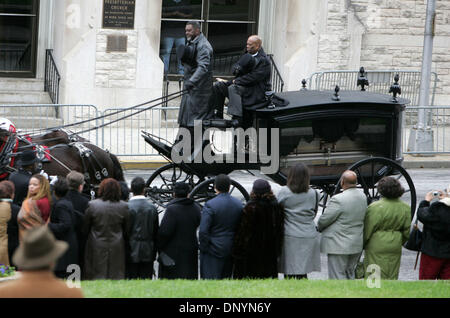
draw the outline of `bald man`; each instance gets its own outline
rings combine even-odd
[[[243,118],[243,108],[250,108],[254,109],[266,106],[267,102],[265,96],[265,92],[271,90],[271,64],[262,47],[262,41],[260,37],[256,35],[251,35],[247,41],[245,54],[241,57],[240,61],[246,61],[246,65],[236,65],[234,67],[236,78],[227,82],[217,82],[214,86],[214,93],[209,105],[217,110],[216,117],[221,118],[223,115],[223,109],[225,97],[229,97],[228,110],[228,114],[232,116],[234,127],[242,126]],[[242,71],[235,71],[238,67]]]
[[[328,275],[329,279],[354,279],[355,268],[362,252],[363,246],[363,229],[365,216],[367,208],[367,199],[364,193],[360,190],[356,188],[357,184],[357,175],[352,171],[348,170],[343,173],[341,177],[341,186],[343,192],[332,197],[324,212],[318,222],[318,230],[322,232],[321,247],[321,252],[328,255]]]

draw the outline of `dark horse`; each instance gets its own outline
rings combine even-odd
[[[12,141],[15,145],[10,147],[15,150],[9,153],[15,152],[19,153],[25,150],[30,149],[35,150],[37,157],[41,161],[40,168],[50,176],[65,176],[72,170],[79,171],[85,175],[86,183],[93,187],[97,186],[104,178],[113,178],[119,181],[124,181],[123,171],[118,159],[115,155],[108,152],[90,143],[86,140],[78,136],[69,134],[62,130],[55,130],[45,134],[31,137],[12,134],[16,139],[13,141],[10,138],[10,145]],[[5,143],[8,141],[7,134],[4,130],[1,143]],[[12,153],[13,167],[15,167],[17,161]],[[0,170],[4,170],[4,163],[0,163]]]

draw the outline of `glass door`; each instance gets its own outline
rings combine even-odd
[[[37,40],[38,22],[39,0],[0,0],[0,77],[35,77],[36,67],[36,54]]]
[[[183,69],[176,54],[176,47],[183,45],[185,41],[184,34],[184,28],[187,21],[192,20],[197,21],[201,23],[203,32],[213,47],[214,51],[214,63],[213,67],[215,75],[231,75],[231,66],[238,60],[240,55],[244,52],[248,36],[257,33],[257,26],[259,11],[259,0],[162,0],[161,50],[160,54],[165,66],[164,69],[165,74],[183,74]]]

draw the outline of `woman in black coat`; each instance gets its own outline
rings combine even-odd
[[[68,191],[68,184],[65,178],[59,177],[53,186],[54,194],[54,199],[50,219],[48,226],[57,239],[67,242],[69,247],[65,253],[59,259],[54,270],[57,277],[64,278],[71,274],[71,271],[67,272],[68,266],[72,264],[78,264],[78,242],[75,229],[75,212],[72,204],[68,199],[64,198]]]
[[[434,197],[432,191],[426,195],[425,200],[420,203],[417,214],[418,220],[424,224],[421,250],[422,254],[420,263],[419,276],[419,280],[450,279],[450,198],[441,192],[440,195],[440,201],[430,204]]]
[[[159,264],[159,278],[164,279],[198,279],[198,250],[197,229],[200,225],[201,211],[200,205],[187,197],[190,190],[189,185],[184,183],[176,183],[174,189],[174,194],[175,198],[170,202],[162,219],[158,233],[157,242],[158,249],[160,254],[158,258]],[[174,265],[168,266],[170,263],[165,256],[167,256],[174,261]]]
[[[234,268],[233,277],[238,279],[247,278],[278,278],[278,259],[281,253],[284,230],[284,217],[283,206],[279,204],[271,189],[270,184],[265,180],[259,179],[254,182],[252,191],[250,195],[250,200],[244,208],[240,224],[235,236],[233,248]]]

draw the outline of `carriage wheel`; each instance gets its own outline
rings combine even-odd
[[[196,186],[190,193],[189,197],[197,202],[203,206],[206,202],[217,196],[214,189],[214,185],[215,177],[209,179],[205,180]],[[237,198],[244,204],[251,198],[245,188],[239,183],[232,179],[231,180],[231,185],[229,193],[233,196]]]
[[[397,179],[401,183],[405,190],[405,194],[402,196],[402,200],[409,204],[411,208],[411,216],[414,217],[416,206],[416,193],[414,184],[411,178],[404,168],[391,159],[379,157],[370,158],[364,159],[354,164],[347,169],[356,172],[358,179],[358,186],[356,187],[363,189],[369,204],[380,199],[380,195],[377,189],[378,181],[386,176],[391,176]],[[340,181],[336,185],[335,194],[339,193],[341,190]]]
[[[157,206],[159,211],[162,212],[173,198],[173,188],[176,182],[184,182],[189,184],[193,188],[200,182],[204,180],[196,175],[186,173],[181,167],[173,163],[170,163],[159,168],[151,175],[146,184],[146,196],[150,198]]]

